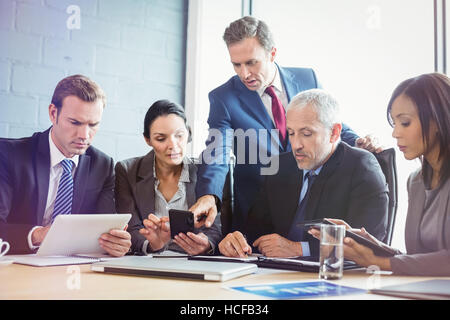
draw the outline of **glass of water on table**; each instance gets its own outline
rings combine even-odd
[[[342,225],[335,225],[321,224],[320,243],[320,263],[319,278],[327,280],[337,280],[342,278],[343,274],[344,255],[343,248],[343,241],[345,233],[345,227]]]

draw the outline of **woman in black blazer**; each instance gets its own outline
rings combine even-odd
[[[186,155],[187,144],[190,139],[190,133],[183,108],[175,103],[165,100],[161,100],[154,103],[147,112],[144,122],[144,138],[146,142],[153,150],[143,157],[138,157],[125,160],[116,164],[116,182],[115,191],[117,212],[132,212],[128,230],[132,236],[132,251],[145,254],[163,251],[167,249],[185,252],[192,255],[197,254],[213,253],[217,243],[221,237],[220,227],[218,226],[219,216],[211,228],[196,229],[194,233],[180,234],[171,239],[168,213],[169,209],[187,210],[196,202],[195,191],[197,167]]]

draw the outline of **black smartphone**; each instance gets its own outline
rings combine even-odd
[[[172,239],[180,233],[194,232],[194,216],[192,212],[183,210],[169,209],[169,219],[171,235]]]

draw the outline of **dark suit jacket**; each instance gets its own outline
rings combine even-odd
[[[367,231],[379,239],[383,238],[387,232],[388,188],[382,171],[374,155],[367,151],[349,146],[345,143],[341,142],[331,157],[324,165],[312,186],[310,196],[305,209],[305,220],[328,218],[341,218],[355,228],[365,227]],[[250,244],[259,237],[266,234],[276,233],[287,238],[295,216],[302,185],[303,172],[298,167],[292,152],[279,155],[280,167],[278,174],[266,177],[258,197],[250,211],[245,230]],[[309,241],[311,251],[311,255],[319,255],[319,241],[304,231],[303,236],[304,241]]]
[[[203,162],[199,167],[196,193],[198,197],[208,194],[216,195],[218,199],[222,199],[222,193],[226,176],[229,169],[228,162],[231,148],[237,157],[237,163],[234,170],[234,192],[235,198],[233,212],[232,230],[241,230],[244,225],[248,212],[257,194],[264,177],[261,173],[261,168],[266,166],[260,155],[267,155],[267,159],[280,153],[291,151],[291,147],[289,141],[286,147],[280,144],[278,137],[271,139],[269,131],[275,127],[258,93],[247,89],[238,76],[234,76],[224,84],[209,93],[210,109],[208,121],[210,132],[210,136],[206,142],[207,146],[215,146],[219,158],[223,155],[223,164],[208,164],[204,158],[210,152],[202,152]],[[299,92],[320,87],[319,83],[313,70],[308,68],[288,68],[278,67],[280,77],[287,94],[288,102]],[[244,155],[239,150],[238,140],[233,135],[233,130],[252,131],[256,134],[254,141],[247,141],[242,148],[248,154]],[[342,140],[353,146],[358,136],[343,123],[343,129],[341,135]],[[224,139],[211,139],[211,136],[220,133]],[[245,156],[245,163],[240,163],[239,158]],[[256,156],[256,161],[251,161],[252,156]],[[256,154],[248,155],[253,149]]]
[[[132,215],[127,231],[132,235],[132,250],[135,252],[142,252],[142,247],[146,238],[139,233],[139,229],[144,228],[143,220],[147,218],[149,214],[155,212],[155,180],[153,174],[154,151],[150,151],[148,154],[142,157],[131,158],[117,163],[115,168],[116,172],[116,183],[115,188],[117,212],[124,213],[131,213]],[[183,160],[189,164],[189,177],[190,181],[186,187],[186,194],[188,206],[192,206],[196,202],[195,187],[197,179],[197,168],[195,164],[186,158]],[[216,218],[215,222],[210,228],[202,227],[195,232],[202,232],[207,236],[214,249],[222,236],[220,229],[220,213]],[[180,247],[175,245],[168,248],[181,251]]]
[[[19,139],[0,139],[0,237],[9,242],[11,246],[10,253],[30,253],[27,238],[29,231],[35,226],[42,224],[48,194],[50,167],[50,155],[48,139],[50,128],[44,132],[39,132],[30,137]],[[92,146],[87,149],[85,154],[80,156],[78,165],[74,179],[74,192],[72,213],[77,214],[102,213],[115,213],[114,198],[114,164],[113,159]]]

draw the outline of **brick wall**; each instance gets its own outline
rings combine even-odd
[[[158,99],[168,99],[184,104],[185,49],[187,22],[187,0],[0,0],[0,137],[24,137],[49,128],[48,106],[57,82],[65,76],[78,73],[86,75],[96,81],[106,91],[107,103],[100,129],[93,144],[113,157],[116,161],[145,154],[149,149],[142,137],[144,115],[150,105]],[[72,4],[80,9],[80,29],[72,29],[75,11],[67,11]]]

